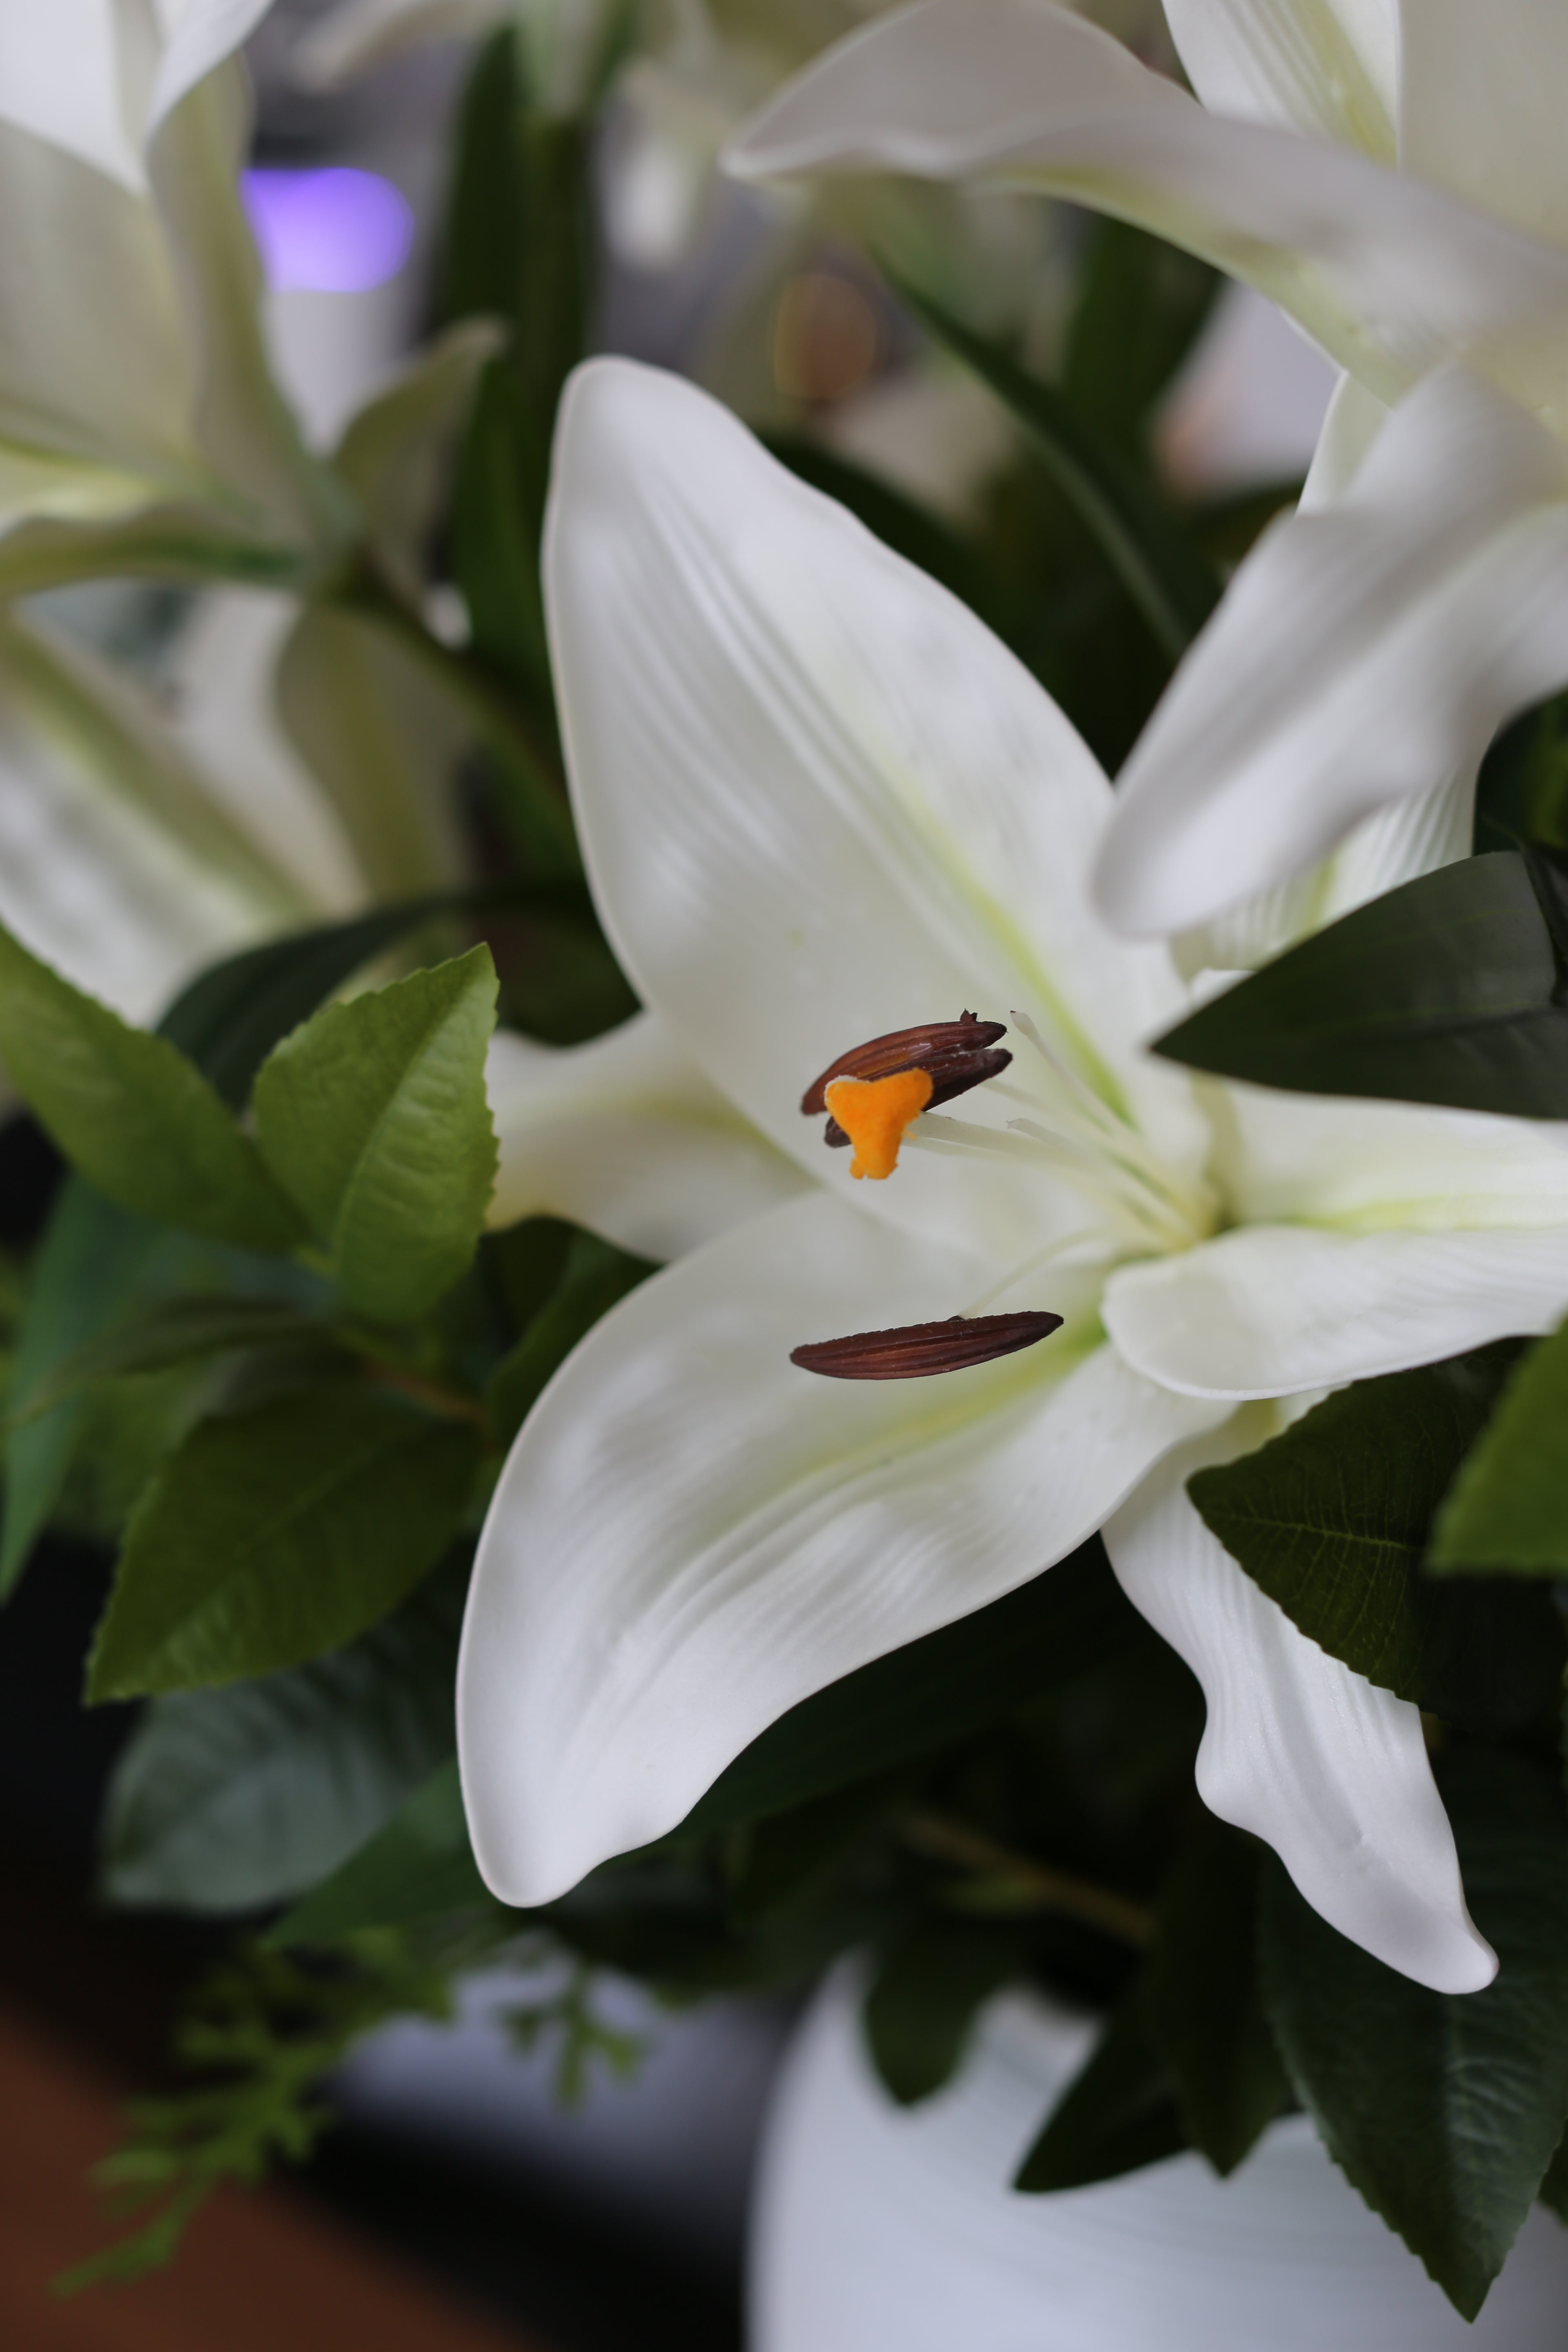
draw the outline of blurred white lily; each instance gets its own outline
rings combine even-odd
[[[0,592],[8,594],[97,571],[248,569],[253,575],[297,570],[302,555],[329,549],[347,528],[353,506],[328,470],[309,458],[268,367],[258,320],[258,266],[237,184],[249,127],[243,68],[234,53],[270,4],[268,0],[0,0],[0,193],[6,226],[0,274]]]
[[[986,177],[1039,188],[1133,220],[1206,257],[1278,301],[1345,369],[1302,511],[1265,536],[1126,769],[1097,887],[1109,916],[1131,933],[1182,932],[1286,884],[1289,892],[1203,949],[1214,961],[1247,961],[1321,907],[1325,876],[1304,871],[1358,824],[1368,868],[1400,858],[1402,832],[1431,828],[1431,796],[1454,779],[1447,825],[1458,836],[1467,779],[1499,721],[1568,678],[1568,155],[1560,130],[1568,74],[1568,14],[1533,0],[1167,0],[1167,16],[1200,105],[1093,27],[1044,0],[919,0],[821,58],[753,120],[731,150],[731,167],[746,177],[873,168],[942,180]],[[1390,810],[1380,835],[1363,821],[1415,794],[1422,807]]]
[[[1568,1304],[1568,1138],[1558,1129],[1395,1106],[1346,1106],[1191,1082],[1139,1049],[1187,1000],[1165,950],[1116,941],[1091,911],[1087,881],[1110,812],[1108,782],[1055,704],[967,610],[773,462],[729,414],[672,376],[600,361],[568,390],[547,544],[547,590],[573,793],[600,915],[650,1012],[607,1041],[557,1055],[498,1041],[490,1075],[512,1211],[573,1200],[616,1238],[686,1251],[598,1326],[540,1402],[506,1465],[482,1536],[458,1677],[459,1751],[476,1854],[497,1894],[525,1905],[554,1898],[598,1862],[665,1833],[761,1729],[815,1689],[1020,1585],[1100,1528],[1128,1594],[1194,1669],[1209,1701],[1198,1782],[1213,1810],[1270,1841],[1308,1899],[1348,1935],[1420,1981],[1459,1990],[1486,1983],[1494,1962],[1469,1923],[1416,1712],[1305,1640],[1206,1532],[1183,1490],[1194,1465],[1251,1448],[1317,1391],[1553,1323]],[[1011,1027],[1012,1066],[921,1118],[919,1074],[826,1099],[871,1155],[864,1107],[910,1130],[891,1181],[863,1181],[799,1109],[802,1085],[861,1041],[973,1011]],[[963,1317],[1062,1315],[1044,1343],[933,1379],[824,1380],[790,1360],[796,1346]],[[893,1341],[924,1361],[931,1335]]]

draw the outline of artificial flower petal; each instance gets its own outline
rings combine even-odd
[[[1370,1683],[1304,1636],[1212,1536],[1184,1492],[1192,1471],[1263,1442],[1262,1416],[1240,1415],[1223,1433],[1168,1456],[1105,1526],[1104,1537],[1116,1575],[1134,1605],[1189,1664],[1203,1686],[1208,1713],[1194,1774],[1201,1796],[1218,1817],[1265,1840],[1277,1852],[1302,1896],[1340,1932],[1399,1972],[1444,1993],[1475,1992],[1492,1981],[1498,1962],[1467,1912],[1453,1836],[1429,1769],[1418,1708]]]
[[[1400,0],[1400,150],[1403,168],[1456,191],[1538,236],[1568,243],[1568,154],[1563,136],[1563,92],[1568,85],[1568,11],[1537,0]]]
[[[1392,164],[1397,153],[1398,0],[1164,0],[1165,16],[1190,83],[1204,105],[1216,113],[1270,122],[1357,147]]]
[[[465,1800],[479,1868],[502,1900],[530,1905],[553,1899],[598,1863],[670,1831],[731,1759],[788,1707],[874,1657],[985,1604],[1047,1566],[1083,1539],[1163,1452],[1214,1421],[1215,1412],[1143,1382],[1098,1341],[1094,1284],[1083,1276],[1042,1282],[1035,1303],[1067,1315],[1067,1327],[1037,1349],[939,1380],[863,1383],[820,1381],[787,1360],[800,1341],[969,1311],[985,1278],[973,1260],[899,1235],[820,1192],[784,1207],[654,1276],[595,1328],[535,1407],[504,1469],[480,1542],[459,1661],[458,1717]]]
[[[848,1190],[849,1171],[798,1115],[801,1088],[855,1041],[973,1011],[1005,1024],[1023,1012],[1081,1081],[1197,1148],[1188,1097],[1163,1091],[1131,1047],[1180,993],[1164,957],[1129,958],[1089,909],[1084,882],[1110,802],[1099,765],[1033,678],[962,604],[773,461],[729,414],[688,383],[624,362],[598,362],[574,379],[561,431],[545,564],[553,652],[574,796],[595,898],[625,968],[710,1078],[819,1181]],[[1001,1153],[980,1162],[924,1154],[877,1189],[874,1214],[960,1239],[983,1221],[997,1255],[1044,1245],[1039,1172]],[[1054,1080],[1035,1052],[963,1101],[966,1123],[995,1131]]]
[[[753,118],[728,150],[729,169],[745,178],[873,168],[943,181],[989,176],[1090,204],[1192,249],[1278,301],[1341,363],[1389,400],[1456,352],[1531,404],[1563,400],[1561,354],[1568,328],[1568,254],[1348,147],[1207,112],[1093,26],[1042,0],[990,0],[979,18],[972,0],[919,0],[826,51]]]
[[[1244,1226],[1180,1255],[1121,1268],[1109,1278],[1103,1311],[1106,1328],[1121,1354],[1146,1376],[1189,1395],[1237,1400],[1276,1398],[1338,1385],[1441,1360],[1506,1336],[1546,1334],[1568,1314],[1568,1224],[1550,1229],[1342,1234],[1283,1225]]]
[[[1131,934],[1187,930],[1301,873],[1374,810],[1472,769],[1500,722],[1568,677],[1568,457],[1538,424],[1479,380],[1455,369],[1436,375],[1397,410],[1337,506],[1278,520],[1238,572],[1217,614],[1192,650],[1125,769],[1095,883],[1108,917]]]
[[[676,1046],[656,1016],[644,1013],[590,1045],[558,1050],[500,1031],[491,1043],[486,1077],[500,1150],[499,1173],[488,1216],[492,1228],[540,1213],[569,1217],[624,1248],[659,1261],[676,1258],[804,1191],[808,1181],[721,1096]]]

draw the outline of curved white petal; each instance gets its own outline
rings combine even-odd
[[[1040,0],[919,0],[826,51],[755,116],[729,150],[729,168],[745,178],[872,168],[937,179],[995,176],[1074,199],[1136,222],[1204,256],[1278,301],[1342,364],[1390,400],[1445,358],[1460,355],[1532,404],[1560,404],[1568,392],[1568,255],[1435,187],[1345,147],[1205,111],[1171,82],[1149,72],[1099,28]]]
[[[141,184],[140,160],[124,119],[118,32],[122,11],[114,0],[52,0],[42,8],[29,0],[5,0],[0,10],[0,119],[61,147],[95,170],[132,189]]]
[[[1563,136],[1563,93],[1568,86],[1568,11],[1547,0],[1400,0],[1400,147],[1403,168],[1447,186],[1539,236],[1568,242],[1568,154]]]
[[[656,1275],[595,1328],[543,1396],[514,1446],[484,1527],[466,1620],[458,1685],[459,1750],[468,1816],[481,1871],[502,1899],[529,1905],[554,1898],[596,1864],[669,1831],[731,1759],[789,1706],[875,1656],[984,1605],[1048,1565],[1088,1535],[1153,1461],[1215,1415],[1140,1381],[1098,1341],[1092,1284],[1042,1283],[1037,1303],[1068,1313],[1067,1328],[1029,1351],[965,1373],[910,1382],[851,1383],[816,1378],[787,1360],[795,1343],[963,1311],[986,1279],[974,1261],[900,1235],[815,1192]]]
[[[488,1221],[495,1228],[540,1213],[568,1216],[625,1248],[649,1258],[671,1260],[804,1191],[808,1180],[732,1108],[673,1044],[655,1015],[643,1013],[601,1039],[566,1050],[544,1046],[499,1031],[490,1046],[486,1079],[500,1150],[500,1168]]]
[[[1164,12],[1188,79],[1205,106],[1219,113],[1276,123],[1359,147],[1388,163],[1395,161],[1399,34],[1397,0],[1164,0]]]
[[[1307,512],[1337,502],[1348,490],[1362,464],[1393,412],[1353,375],[1343,373],[1331,398],[1299,504],[1298,512]]]
[[[1163,1462],[1103,1529],[1113,1568],[1130,1600],[1190,1665],[1204,1688],[1208,1717],[1195,1768],[1198,1790],[1214,1813],[1271,1844],[1304,1898],[1344,1936],[1415,1981],[1452,1994],[1479,1990],[1496,1976],[1497,1958],[1468,1919],[1452,1833],[1430,1773],[1417,1707],[1369,1683],[1302,1634],[1212,1536],[1187,1498],[1184,1483],[1195,1468],[1247,1449],[1268,1433],[1241,1415],[1216,1441],[1194,1444]]]
[[[1180,935],[1173,946],[1179,966],[1184,971],[1256,970],[1303,938],[1405,883],[1471,854],[1477,772],[1468,768],[1428,790],[1394,803],[1355,825],[1333,853],[1318,866],[1204,926]]]
[[[1127,1099],[1190,1153],[1197,1140],[1185,1095],[1158,1093],[1131,1045],[1181,994],[1164,955],[1127,956],[1088,908],[1085,878],[1110,799],[1098,765],[1039,686],[964,607],[769,457],[728,412],[680,380],[621,362],[596,362],[574,380],[559,438],[545,570],[553,651],[574,793],[595,894],[626,969],[692,1057],[763,1132],[861,1209],[961,1242],[980,1224],[997,1256],[1022,1255],[1045,1243],[1039,1171],[1006,1156],[973,1160],[910,1154],[891,1182],[859,1185],[797,1108],[802,1092],[842,1051],[875,1034],[973,1011],[1005,1022],[1018,1009],[1107,1099]],[[992,1129],[1045,1103],[1046,1065],[1016,1037],[1014,1069],[960,1105],[965,1122]]]
[[[163,11],[170,32],[160,60],[146,132],[154,137],[164,120],[200,82],[236,54],[273,5],[273,0],[183,0],[183,4]]]
[[[1095,881],[1099,900],[1116,925],[1134,934],[1188,929],[1316,865],[1355,824],[1379,808],[1474,767],[1498,723],[1568,677],[1568,463],[1560,446],[1521,410],[1475,377],[1444,372],[1414,393],[1384,429],[1338,505],[1277,521],[1244,564],[1126,765]]]
[[[1568,1223],[1553,1229],[1337,1234],[1284,1225],[1256,1225],[1230,1233],[1179,1256],[1120,1269],[1108,1283],[1103,1312],[1106,1328],[1120,1351],[1142,1373],[1184,1393],[1210,1398],[1264,1399],[1325,1388],[1438,1360],[1504,1336],[1545,1334],[1568,1313]]]
[[[293,48],[290,61],[297,79],[307,89],[328,89],[363,69],[429,42],[465,38],[486,30],[513,12],[509,0],[342,0],[306,29]]]

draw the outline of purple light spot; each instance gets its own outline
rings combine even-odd
[[[367,290],[395,276],[406,258],[414,237],[412,211],[398,190],[385,178],[356,169],[340,167],[310,170],[252,169],[242,174],[242,194],[268,284],[276,289],[304,289],[347,293]]]

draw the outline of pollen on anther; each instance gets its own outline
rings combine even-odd
[[[902,1140],[910,1123],[931,1104],[933,1085],[928,1071],[911,1068],[882,1078],[868,1079],[846,1076],[836,1080],[826,1088],[826,1107],[834,1123],[847,1134],[855,1150],[848,1171],[853,1177],[884,1181],[896,1168]]]

